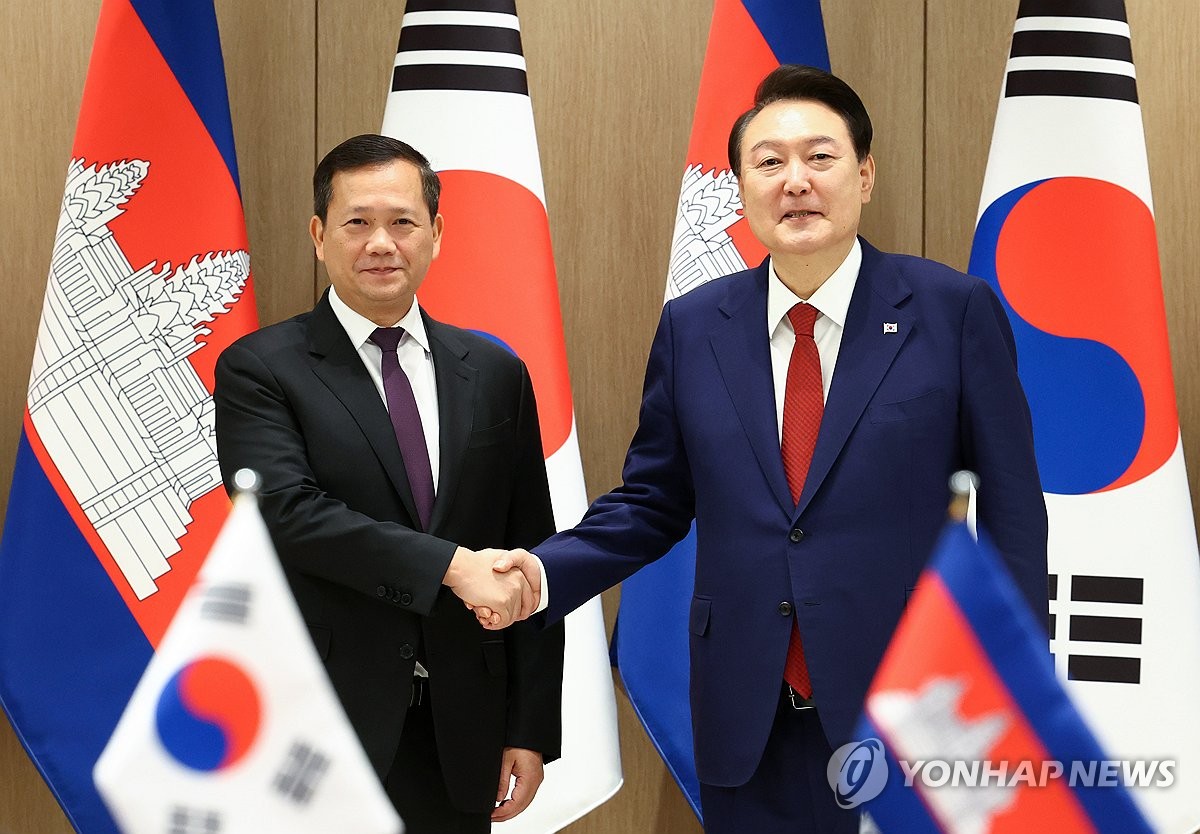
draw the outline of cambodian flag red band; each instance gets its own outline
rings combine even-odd
[[[91,768],[229,510],[217,468],[211,405],[212,369],[223,346],[257,325],[222,59],[212,0],[103,0],[55,239],[0,556],[0,700],[22,741],[76,828],[90,832],[115,830],[92,785]]]
[[[727,139],[734,120],[752,105],[755,90],[761,79],[782,62],[830,68],[819,0],[716,0],[684,171],[666,286],[666,298],[676,297],[712,279],[758,264],[767,253],[742,220],[736,180],[728,164]],[[626,689],[639,718],[696,813],[700,816],[699,787],[694,764],[688,689],[688,606],[694,582],[695,529],[667,555],[624,582],[614,652]]]

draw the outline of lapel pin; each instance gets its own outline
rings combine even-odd
[[[894,334],[898,333],[898,322],[883,322],[883,334]]]

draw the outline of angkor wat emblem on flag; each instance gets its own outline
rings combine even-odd
[[[677,297],[712,279],[746,269],[746,264],[727,230],[742,218],[739,212],[741,205],[736,178],[730,169],[702,171],[700,165],[690,165],[685,171],[673,237],[668,273],[667,298]]]
[[[190,503],[221,484],[214,440],[212,395],[186,357],[205,347],[206,326],[241,294],[249,274],[249,255],[243,250],[199,254],[184,266],[150,264],[132,267],[108,226],[125,211],[151,167],[145,160],[126,160],[88,167],[78,158],[69,167],[29,386],[28,408],[36,431],[60,475],[139,599],[152,595],[191,519]]]

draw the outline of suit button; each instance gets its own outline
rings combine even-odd
[[[412,646],[406,643],[401,645],[399,652],[401,658],[406,660],[411,659],[414,655],[414,650]]]
[[[399,600],[400,604],[407,606],[412,604],[413,598],[410,593],[401,593]]]
[[[804,531],[797,527],[792,529],[789,534],[789,540],[793,543],[800,543],[805,537]]]
[[[377,586],[376,592],[377,596],[381,598],[385,597],[387,593],[387,589],[384,585]]]
[[[793,605],[789,602],[785,601],[778,604],[778,611],[781,616],[787,617],[793,615]]]

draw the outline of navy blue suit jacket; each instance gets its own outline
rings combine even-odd
[[[551,622],[663,554],[686,533],[694,516],[697,529],[696,576],[690,611],[691,695],[697,770],[701,782],[723,786],[744,785],[758,766],[779,700],[794,605],[824,728],[833,747],[849,741],[872,676],[948,514],[950,474],[966,467],[980,474],[978,521],[996,545],[1040,622],[1047,622],[1046,512],[1036,467],[1028,406],[1018,380],[1012,331],[996,296],[984,282],[928,260],[880,252],[866,243],[811,466],[798,506],[791,500],[780,453],[766,320],[767,264],[711,282],[666,305],[651,349],[638,428],[628,451],[621,486],[596,501],[580,524],[535,548],[547,570]]]

